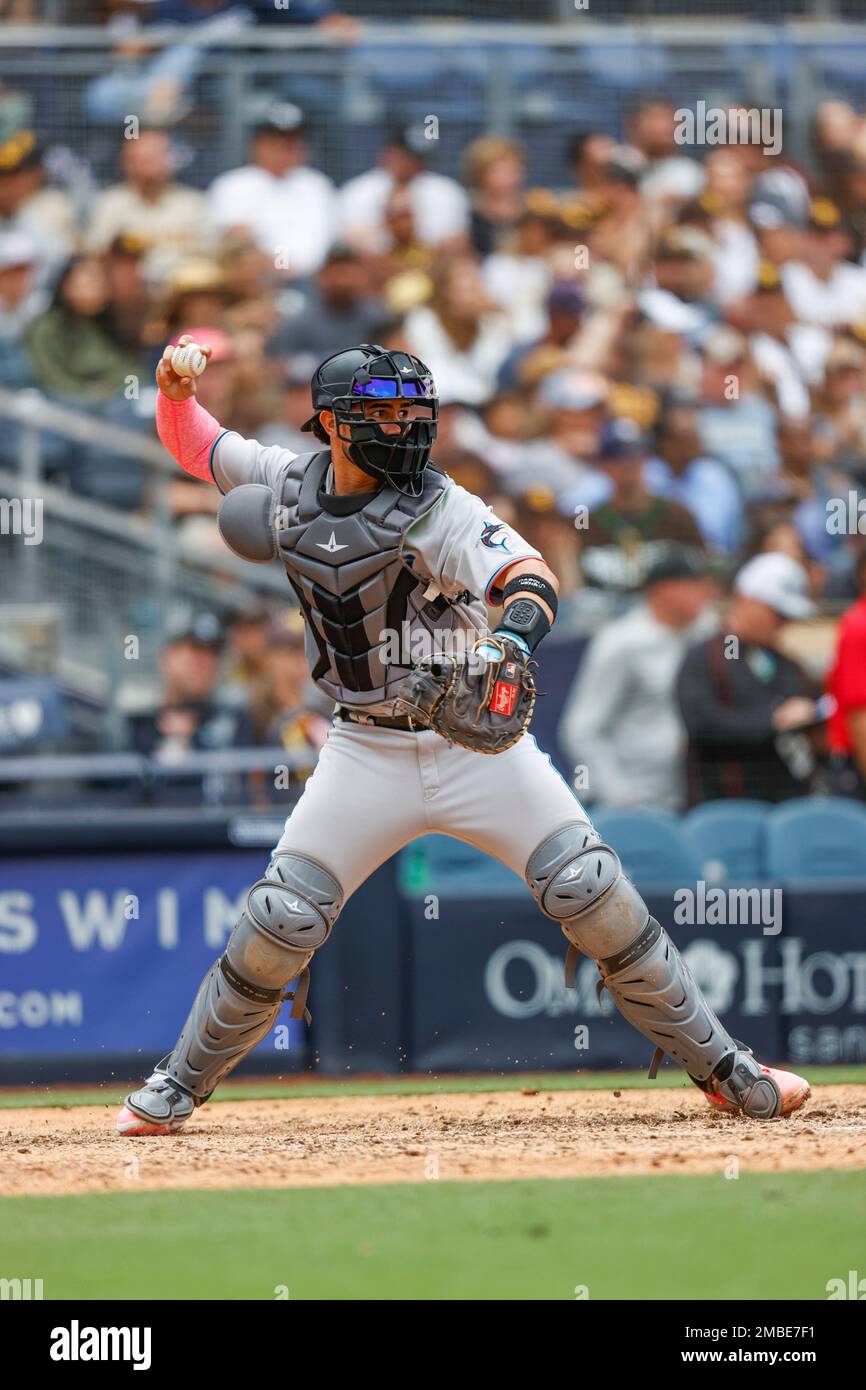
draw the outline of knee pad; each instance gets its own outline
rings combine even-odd
[[[291,1018],[309,1017],[306,1002],[309,980],[309,963],[316,949],[327,939],[343,903],[342,887],[325,868],[304,856],[288,853],[273,857],[266,876],[250,888],[245,907],[222,956],[214,963],[202,982],[176,1046],[160,1068],[200,1103],[210,1095],[217,1084],[269,1033],[279,1015],[284,999],[292,999]],[[293,994],[284,994],[284,987],[295,978],[299,982]]]
[[[527,865],[526,880],[542,911],[559,923],[568,941],[580,951],[598,961],[622,951],[645,927],[649,914],[643,899],[623,873],[617,854],[600,840],[600,836],[588,822],[577,822],[564,827],[547,838],[534,852]]]
[[[232,970],[249,985],[269,989],[280,989],[306,969],[315,951],[327,940],[342,907],[343,891],[336,879],[322,866],[307,857],[292,853],[274,855],[265,877],[253,885],[249,891],[243,913],[226,947],[226,957]]]
[[[622,871],[617,854],[603,843],[592,826],[584,822],[564,827],[541,844],[530,858],[526,879],[543,911],[559,923],[570,945],[566,961],[566,985],[574,985],[578,951],[594,959],[600,970],[599,989],[606,988],[622,1015],[656,1046],[650,1075],[654,1076],[662,1055],[667,1054],[685,1068],[693,1078],[706,1079],[737,1046],[708,1005],[670,936],[650,915],[643,899]]]

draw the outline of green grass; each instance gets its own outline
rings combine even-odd
[[[251,1191],[133,1193],[0,1199],[0,1271],[6,1277],[43,1278],[45,1298],[273,1299],[278,1286],[287,1286],[290,1299],[574,1299],[576,1286],[587,1286],[589,1299],[825,1299],[827,1281],[864,1267],[866,1232],[862,1173],[745,1174],[735,1181],[716,1176],[663,1176],[489,1183],[428,1183],[392,1186]]]
[[[318,1077],[314,1075],[273,1080],[226,1082],[209,1102],[320,1097],[351,1095],[411,1095],[539,1089],[544,1091],[633,1089],[652,1086],[674,1088],[690,1084],[684,1074],[674,1067],[664,1067],[655,1083],[648,1081],[645,1072],[567,1072],[440,1076],[419,1075],[390,1077]],[[129,1090],[140,1083],[140,1077],[124,1082],[112,1082],[96,1086],[67,1088],[44,1086],[0,1091],[0,1109],[31,1107],[67,1107],[119,1103]],[[805,1069],[813,1084],[866,1084],[866,1065],[856,1066],[810,1066]]]

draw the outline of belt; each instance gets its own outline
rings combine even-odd
[[[392,718],[380,716],[369,715],[353,711],[341,706],[337,710],[337,716],[341,721],[352,722],[362,725],[373,725],[393,729],[398,729],[408,731],[417,731],[417,725],[414,730],[407,717]]]

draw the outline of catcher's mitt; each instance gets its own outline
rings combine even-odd
[[[417,664],[399,687],[394,706],[395,715],[407,715],[413,726],[430,727],[450,742],[485,754],[497,754],[512,746],[521,736],[531,721],[537,693],[532,668],[536,665],[518,645],[498,636],[477,642],[469,654],[434,653]],[[489,650],[487,657],[478,650],[483,647]]]

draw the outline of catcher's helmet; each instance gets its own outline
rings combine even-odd
[[[327,437],[319,421],[320,410],[333,410],[339,439],[346,444],[347,456],[364,472],[406,494],[417,495],[423,486],[422,476],[437,432],[438,398],[430,371],[418,358],[401,351],[386,349],[377,344],[365,344],[334,354],[319,366],[312,379],[311,390],[315,413],[302,427],[327,443]],[[417,407],[411,420],[400,422],[399,432],[386,430],[377,422],[366,418],[365,403],[374,400],[403,399]]]

